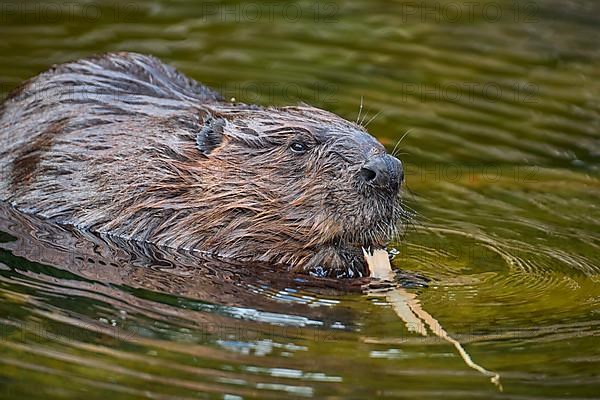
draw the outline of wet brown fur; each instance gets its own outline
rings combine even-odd
[[[370,157],[383,156],[386,150],[361,127],[328,112],[308,106],[269,108],[224,102],[218,94],[188,78],[154,58],[132,53],[118,53],[95,57],[57,66],[28,82],[5,101],[0,119],[0,197],[20,210],[98,233],[165,246],[203,251],[226,257],[285,264],[294,270],[341,277],[360,276],[366,272],[360,246],[382,246],[397,229],[402,212],[397,188],[374,188],[357,179],[361,168]],[[299,155],[290,150],[292,142],[305,143],[310,150]]]
[[[27,185],[32,178],[36,171],[40,162],[42,155],[51,148],[55,136],[60,134],[65,124],[65,120],[59,120],[42,132],[30,143],[26,144],[20,151],[13,162],[10,184],[12,190],[17,190],[20,185]]]

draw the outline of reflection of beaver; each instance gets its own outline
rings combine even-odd
[[[21,210],[61,223],[100,233],[172,247],[194,249],[239,259],[266,261],[290,266],[293,270],[351,277],[366,273],[360,247],[381,247],[395,230],[402,211],[398,194],[403,175],[401,163],[359,126],[323,110],[310,107],[269,108],[224,102],[219,95],[151,57],[126,52],[95,57],[55,67],[24,84],[0,106],[0,197]]]

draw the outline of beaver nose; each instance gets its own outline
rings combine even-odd
[[[360,177],[366,182],[374,186],[384,189],[388,189],[392,191],[398,191],[401,184],[404,178],[403,168],[401,162],[396,158],[386,154],[382,156],[378,156],[367,161],[362,167],[359,173]]]

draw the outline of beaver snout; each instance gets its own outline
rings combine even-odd
[[[404,178],[404,174],[402,164],[398,159],[388,154],[376,156],[368,160],[362,167],[359,172],[360,179],[369,184],[378,188],[388,190],[394,193],[398,192]]]

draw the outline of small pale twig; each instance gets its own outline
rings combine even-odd
[[[424,336],[428,335],[425,326],[426,323],[432,333],[453,345],[467,366],[476,370],[486,376],[490,377],[491,382],[501,391],[503,390],[500,380],[500,375],[495,372],[487,370],[474,362],[460,342],[448,335],[441,325],[436,319],[423,309],[415,294],[409,292],[401,288],[397,287],[385,293],[387,299],[396,313],[405,323],[409,331],[415,332]],[[381,249],[375,250],[373,254],[369,254],[364,248],[363,252],[370,271],[370,276],[375,279],[392,281],[394,274],[391,268],[388,256],[386,251]]]

